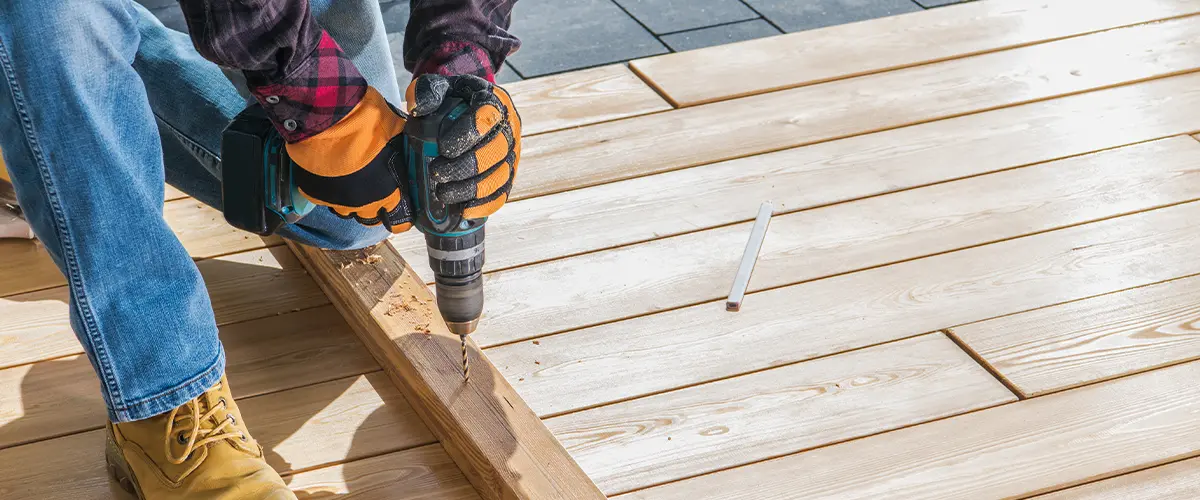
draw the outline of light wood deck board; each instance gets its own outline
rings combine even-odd
[[[621,498],[667,500],[717,496],[724,499],[831,498],[842,500],[919,498],[924,499],[1011,498],[1057,489],[1188,456],[1200,450],[1200,364],[1193,362],[900,430],[636,492]]]
[[[672,109],[653,89],[623,65],[618,64],[519,81],[504,86],[510,93],[522,119],[523,135],[527,137],[543,133]]]
[[[778,215],[806,208],[868,196],[1180,134],[1200,129],[1200,74],[1190,74],[944,120],[867,135],[581,189],[507,204],[503,213],[489,220],[487,272],[749,220],[761,200],[771,200]],[[390,239],[409,262],[426,262],[424,237],[409,231]],[[432,271],[420,264],[414,268],[426,282],[432,282]]]
[[[539,415],[549,415],[626,399],[1004,315],[1193,274],[1200,273],[1200,261],[1194,258],[1200,250],[1200,202],[1182,205],[973,248],[748,295],[740,313],[727,313],[719,301],[556,335],[487,350],[489,357]]]
[[[471,500],[480,498],[439,444],[434,444],[418,448],[298,474],[290,478],[290,486],[302,499],[311,500],[342,498],[353,498],[357,500],[405,500],[409,499],[440,500]]]
[[[1200,276],[1178,280],[961,326],[954,328],[955,335],[1026,396],[1034,396],[1198,358],[1200,352]]]
[[[675,102],[687,106],[882,71],[1019,46],[1200,12],[1200,3],[1193,1],[1161,0],[1132,2],[1117,0],[987,0],[909,14],[647,58],[634,61],[630,65]]]
[[[941,332],[870,348],[549,419],[546,423],[608,496],[697,475],[1016,400],[1016,397]]]
[[[716,103],[534,137],[524,142],[520,179],[511,195],[516,200],[866,133],[1196,70],[1200,65],[1200,18],[1183,18],[955,60]]]
[[[774,217],[748,289],[757,291],[1144,210],[1200,199],[1200,144],[1186,135],[1064,160]],[[486,280],[488,299],[484,307],[486,326],[475,337],[482,346],[491,346],[718,299],[727,295],[750,231],[750,222],[493,273]],[[577,306],[591,301],[586,309]]]
[[[164,217],[193,259],[203,259],[268,247],[282,244],[282,240],[275,236],[264,238],[236,229],[226,223],[219,212],[193,199],[186,198],[164,203]],[[66,283],[64,278],[39,242],[0,240],[0,273],[6,279],[0,280],[0,297],[61,286]]]
[[[227,370],[236,398],[246,398],[376,371],[379,367],[350,331],[341,316],[330,305],[320,308],[222,327],[220,335],[226,350]],[[101,427],[105,418],[104,404],[99,391],[99,382],[90,364],[84,356],[77,355],[0,370],[0,448]]]
[[[466,499],[477,498],[457,469],[436,443],[376,457],[335,465],[285,477],[285,481],[300,494],[312,494],[314,498],[332,498],[334,493],[354,494],[353,498],[398,500],[410,498],[433,499]],[[0,497],[17,499],[62,500],[126,500],[130,498],[109,482],[104,460],[104,431],[98,430],[50,440],[0,451],[0,470],[7,472],[0,476]],[[252,433],[257,424],[250,419]]]
[[[291,252],[282,246],[203,260],[197,263],[208,288],[218,324],[223,325],[277,315],[328,304],[328,300],[307,274]],[[0,298],[0,368],[57,357],[83,353],[82,349],[69,325],[67,300],[69,295],[65,286],[41,291]]]
[[[1200,458],[1194,458],[1131,473],[1036,497],[1035,500],[1193,500],[1200,497]]]

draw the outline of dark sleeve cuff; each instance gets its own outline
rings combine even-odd
[[[481,47],[473,43],[464,41],[447,41],[437,46],[422,60],[417,64],[413,73],[414,78],[424,74],[437,74],[446,76],[467,75],[474,75],[493,83],[495,82],[495,69],[492,65],[492,60],[488,53]]]
[[[353,110],[363,98],[367,90],[367,83],[348,57],[328,34],[322,31],[315,49],[287,75],[273,81],[259,74],[247,72],[248,87],[286,141],[297,142],[322,132],[335,124]]]

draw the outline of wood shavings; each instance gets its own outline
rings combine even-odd
[[[377,263],[383,260],[383,257],[377,254],[371,254],[363,258],[356,259],[356,262],[369,265]]]

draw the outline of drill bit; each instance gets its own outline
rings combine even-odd
[[[464,381],[469,381],[469,367],[467,350],[466,339],[466,335],[459,335],[460,337],[461,348],[462,358],[462,370]]]

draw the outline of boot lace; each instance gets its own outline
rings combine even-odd
[[[186,461],[197,448],[226,439],[240,438],[244,435],[234,427],[234,417],[229,415],[213,428],[205,428],[202,423],[208,421],[219,411],[227,410],[227,404],[223,398],[206,412],[201,415],[200,396],[171,411],[167,420],[167,429],[164,438],[166,457],[171,463],[178,465]],[[184,448],[180,455],[176,456],[172,451],[171,441],[174,436]],[[211,390],[220,390],[219,384]],[[179,430],[178,437],[176,432],[177,426]],[[180,412],[186,408],[186,413]]]

